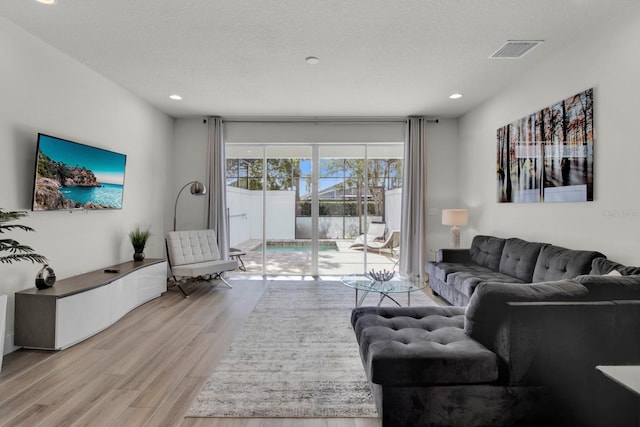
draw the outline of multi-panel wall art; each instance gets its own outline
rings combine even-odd
[[[522,118],[497,130],[497,202],[525,203],[530,202],[576,202],[593,201],[593,161],[594,139],[593,110],[593,87],[528,116]]]

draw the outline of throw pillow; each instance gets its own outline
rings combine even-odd
[[[640,267],[626,266],[616,262],[609,260],[605,258],[597,258],[593,260],[590,273],[588,274],[601,276],[602,275],[606,275],[612,271],[616,270],[624,276],[633,275],[640,275]]]
[[[594,275],[605,275],[613,270],[617,270],[620,268],[624,267],[624,266],[616,262],[610,260],[603,257],[604,258],[595,258],[592,262],[591,270],[589,274]]]

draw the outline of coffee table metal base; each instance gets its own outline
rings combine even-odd
[[[356,288],[355,291],[355,299],[356,307],[360,307],[367,296],[371,291],[360,290]],[[380,293],[380,298],[377,306],[380,306],[385,297],[392,301],[398,306],[402,306],[398,301],[387,293],[383,292],[377,292]],[[407,306],[410,306],[410,299],[411,291],[407,291]],[[358,297],[358,292],[362,292],[362,296]]]
[[[411,302],[411,293],[426,288],[426,283],[418,279],[411,279],[395,277],[387,281],[379,281],[373,280],[369,275],[355,274],[354,275],[344,276],[341,279],[341,283],[346,286],[353,288],[355,291],[355,303],[356,307],[360,307],[369,293],[379,293],[380,297],[377,305],[380,306],[385,298],[387,298],[398,306],[402,306],[394,294],[407,294],[407,305],[410,306]]]

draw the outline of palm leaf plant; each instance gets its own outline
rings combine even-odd
[[[24,245],[13,239],[9,238],[2,238],[0,241],[0,254],[7,251],[9,255],[0,255],[0,263],[12,264],[13,262],[30,261],[33,263],[47,263],[47,258],[36,253],[34,249],[27,245]],[[0,208],[0,233],[4,234],[9,231],[17,230],[30,231],[35,231],[33,228],[19,224],[7,224],[11,221],[15,221],[27,216],[27,211],[6,211]]]

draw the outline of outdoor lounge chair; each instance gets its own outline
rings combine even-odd
[[[376,250],[380,253],[384,249],[388,249],[392,255],[396,255],[395,248],[399,248],[400,242],[400,230],[392,230],[384,242],[377,241],[373,241],[366,244],[367,249]]]
[[[387,231],[385,223],[375,223],[373,222],[369,224],[366,235],[365,233],[355,238],[353,242],[350,246],[350,248],[361,248],[367,243],[377,242],[384,241],[386,231]]]

